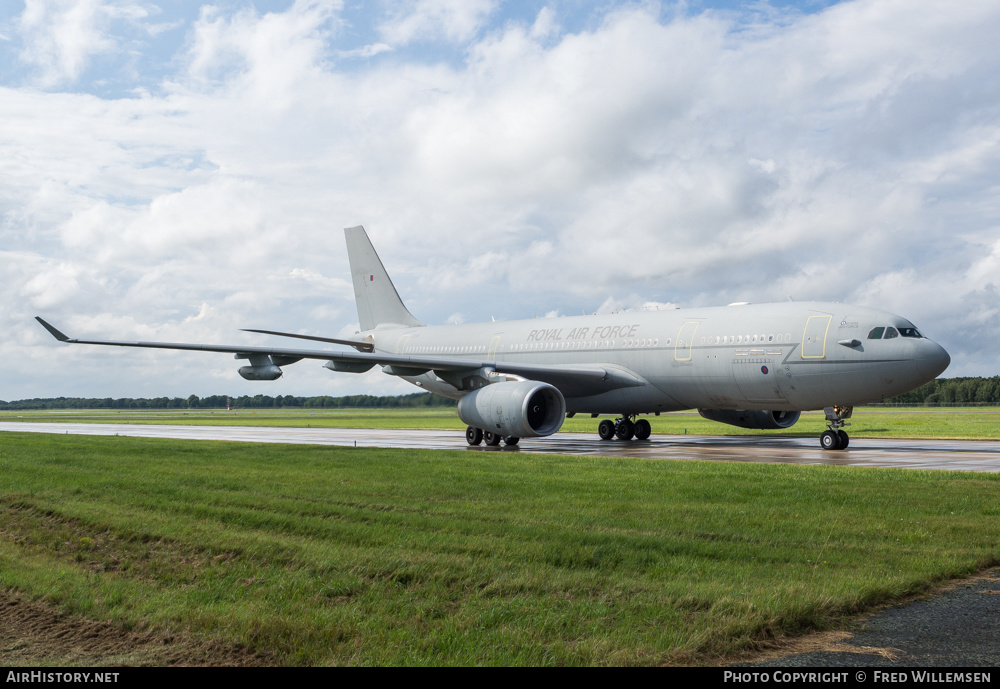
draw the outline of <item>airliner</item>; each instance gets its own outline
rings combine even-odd
[[[797,422],[802,411],[824,410],[827,428],[819,437],[823,450],[844,450],[850,444],[846,428],[856,405],[881,402],[932,381],[950,365],[949,354],[902,317],[881,310],[832,302],[737,303],[726,306],[439,326],[425,326],[407,310],[362,226],[344,230],[361,330],[353,338],[342,339],[254,329],[245,331],[341,346],[343,350],[75,339],[35,317],[59,342],[231,353],[248,364],[238,369],[243,378],[256,381],[277,380],[286,366],[307,358],[324,362],[334,372],[363,373],[375,367],[431,392],[458,399],[458,415],[467,426],[466,439],[470,445],[516,444],[521,438],[550,436],[560,429],[566,417],[583,414],[611,416],[598,422],[601,440],[646,440],[652,432],[646,416],[695,408],[707,419],[744,428],[785,430]]]

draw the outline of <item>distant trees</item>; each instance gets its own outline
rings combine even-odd
[[[252,396],[229,397],[225,395],[213,395],[202,398],[192,394],[187,399],[162,397],[154,398],[38,398],[7,402],[0,400],[0,410],[91,409],[113,409],[124,410],[147,409],[226,409],[228,400],[232,407],[249,409],[306,407],[313,408],[373,408],[446,407],[456,406],[455,400],[424,392],[398,396],[355,395],[342,397],[319,396],[313,397],[256,395]]]
[[[943,379],[937,379],[908,393],[886,400],[884,404],[893,405],[897,404],[937,406],[1000,406],[1000,375],[991,378],[971,377]]]
[[[162,397],[154,398],[61,398],[32,399],[8,402],[0,400],[0,410],[89,409],[225,409],[228,400],[233,408],[256,409],[289,408],[384,408],[451,407],[457,405],[455,400],[425,392],[398,396],[353,395],[338,397],[323,396],[303,397],[289,395],[272,397],[267,395],[228,397],[224,395],[213,395],[202,398],[192,394],[187,399]],[[938,379],[908,393],[883,401],[883,405],[934,406],[1000,406],[1000,376],[989,377]]]

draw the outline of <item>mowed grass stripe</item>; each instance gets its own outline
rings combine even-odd
[[[978,474],[762,464],[656,461],[515,454],[389,450],[3,433],[0,437],[0,582],[96,619],[174,630],[245,645],[283,664],[653,664],[697,661],[745,649],[773,636],[836,625],[844,616],[1000,561],[1000,477]]]

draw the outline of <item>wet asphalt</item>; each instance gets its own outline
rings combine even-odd
[[[836,644],[836,649],[813,651],[745,665],[756,667],[985,667],[1000,666],[1000,567],[964,582],[960,582],[957,587],[932,597],[880,612],[859,622],[855,635]]]

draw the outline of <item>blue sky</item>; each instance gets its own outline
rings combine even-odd
[[[659,303],[683,306],[818,298],[874,306],[907,316],[952,353],[951,375],[996,375],[1000,369],[1000,202],[1000,51],[1000,6],[994,3],[947,4],[926,0],[853,0],[842,2],[497,2],[490,0],[179,2],[172,0],[36,0],[0,4],[0,292],[0,343],[17,370],[0,382],[0,399],[63,395],[328,394],[408,392],[411,388],[382,374],[338,375],[299,363],[272,385],[245,383],[228,357],[57,347],[31,318],[41,314],[75,336],[216,342],[259,341],[238,328],[267,328],[337,336],[357,329],[341,228],[364,223],[411,311],[426,323],[555,316]]]
[[[206,10],[221,16],[250,12],[258,16],[285,13],[295,5],[294,0],[269,1],[221,0],[210,3],[188,0],[89,2],[85,0],[35,0],[27,4],[15,0],[0,5],[0,61],[3,83],[9,86],[42,85],[47,89],[89,93],[106,98],[130,97],[138,89],[153,91],[179,67],[179,56],[190,39],[190,31]],[[418,2],[366,2],[346,0],[324,4],[336,9],[320,27],[325,34],[326,59],[346,70],[371,68],[373,58],[392,61],[444,62],[460,66],[467,55],[468,42],[512,23],[531,25],[542,10],[551,11],[563,34],[594,30],[621,3],[588,3],[569,0],[556,1],[504,2],[493,0],[464,3],[475,9],[465,23],[452,21],[459,27],[450,33],[446,29],[421,33],[415,29],[405,39],[389,27],[416,13]],[[656,5],[653,12],[664,17],[696,15],[705,12],[726,12],[738,24],[750,25],[782,16],[791,17],[816,13],[835,3],[831,0],[751,2],[696,0]],[[61,32],[60,40],[78,40],[79,61],[74,60],[72,72],[56,80],[45,79],[51,55],[36,55],[40,35],[76,11],[75,20],[83,19],[72,37]],[[386,50],[368,57],[343,57],[345,53],[383,45]],[[448,3],[426,3],[448,7]]]

